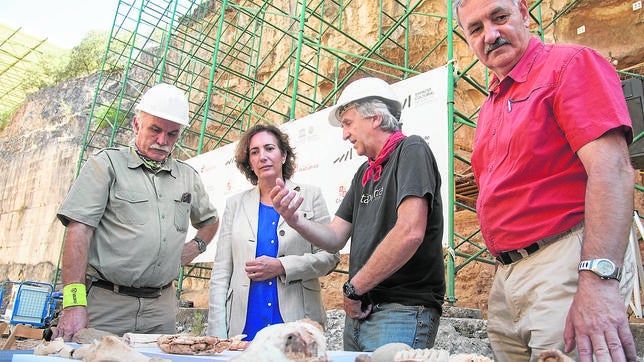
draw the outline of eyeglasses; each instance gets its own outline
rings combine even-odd
[[[338,107],[337,113],[339,117],[340,117],[349,110],[358,106],[358,103],[349,103]]]

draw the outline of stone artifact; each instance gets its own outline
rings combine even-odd
[[[34,348],[34,355],[45,356],[52,356],[64,358],[72,358],[72,354],[75,349],[65,343],[62,337],[60,337],[48,342],[46,341],[41,343]]]
[[[401,351],[408,351],[413,349],[409,345],[402,343],[389,343],[379,347],[373,351],[368,361],[377,362],[389,362],[393,361],[397,353]],[[366,355],[360,355],[364,358],[368,358],[370,356]]]
[[[205,355],[221,353],[226,350],[235,351],[245,350],[249,343],[238,339],[223,339],[212,336],[196,336],[184,334],[176,334],[174,335],[162,335],[158,338],[157,343],[158,347],[165,353],[175,354],[198,355]]]
[[[413,349],[408,345],[401,343],[390,343],[382,346],[375,350],[370,356],[367,354],[362,354],[356,357],[356,362],[492,362],[492,360],[484,356],[473,354],[458,354],[450,355],[448,351],[440,349]]]
[[[62,357],[67,359],[80,360],[87,362],[101,362],[105,361],[116,362],[170,362],[170,360],[154,357],[150,358],[138,352],[124,343],[119,337],[109,335],[101,338],[101,341],[95,340],[90,344],[87,344],[75,349],[64,342],[62,338],[57,338],[50,342],[44,341],[34,348],[34,355]]]
[[[396,362],[447,362],[451,361],[449,354],[447,351],[439,349],[435,349],[417,349],[405,350],[397,352],[394,357],[393,361]]]
[[[538,362],[574,362],[574,360],[561,352],[561,351],[552,349],[554,350],[550,350],[543,352],[540,354]]]
[[[100,341],[95,341],[91,344],[87,345],[75,350],[73,354],[73,359],[80,359],[86,362],[101,362],[105,361],[116,362],[171,362],[170,360],[156,357],[148,357],[128,346],[123,342],[121,338],[114,336],[105,336]]]
[[[83,328],[76,332],[72,338],[72,342],[80,344],[89,344],[95,341],[100,341],[103,337],[108,336],[117,336],[109,332],[100,330],[93,328]]]
[[[272,325],[262,329],[258,332],[248,348],[238,356],[230,360],[237,362],[285,362],[289,361],[306,362],[329,362],[326,353],[326,342],[322,328],[318,323],[307,319],[292,322]]]

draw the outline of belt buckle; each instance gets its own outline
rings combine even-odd
[[[516,249],[515,252],[519,254],[519,256],[516,261],[520,260],[527,257],[532,253],[528,251],[527,248],[522,248],[520,249]],[[537,249],[538,251],[538,246]]]

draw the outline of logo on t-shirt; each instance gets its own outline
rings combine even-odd
[[[367,204],[380,198],[381,198],[384,192],[384,187],[380,187],[382,188],[376,188],[373,192],[372,194],[362,194],[361,196],[360,203],[365,204]]]

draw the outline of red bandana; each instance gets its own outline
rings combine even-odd
[[[373,174],[374,181],[378,181],[381,176],[382,168],[381,164],[388,159],[390,155],[394,150],[400,141],[407,137],[400,131],[396,131],[389,137],[375,160],[368,159],[369,165],[365,171],[362,180],[362,185],[364,187]]]

